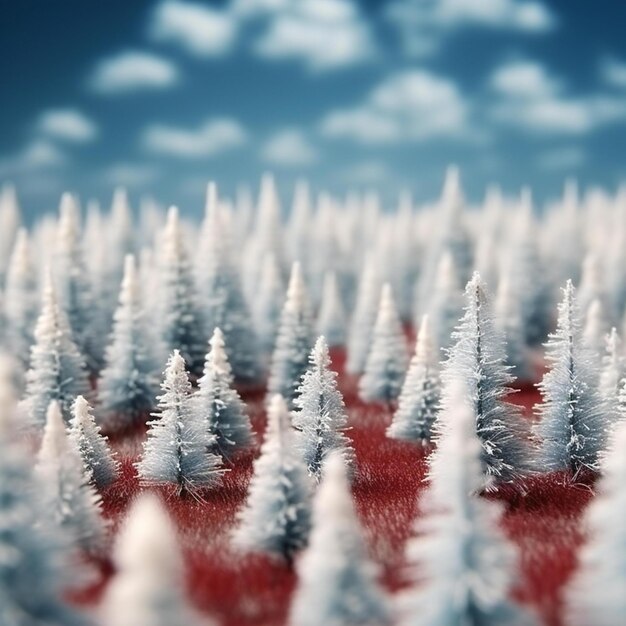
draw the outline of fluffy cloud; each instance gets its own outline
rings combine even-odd
[[[291,167],[300,167],[308,165],[316,161],[318,156],[316,151],[301,131],[291,128],[280,130],[268,140],[262,150],[261,155],[264,160],[275,165]]]
[[[613,57],[607,57],[602,60],[601,67],[601,76],[606,83],[614,87],[622,88],[626,88],[626,61],[621,60]]]
[[[466,104],[455,84],[447,79],[421,70],[410,70],[395,74],[387,78],[371,92],[364,103],[354,108],[331,112],[321,121],[320,128],[323,135],[335,138],[344,137],[368,144],[404,141],[422,141],[437,137],[467,138],[468,134],[465,126],[467,115]]]
[[[0,174],[5,175],[12,175],[55,167],[62,165],[66,162],[66,158],[63,152],[59,150],[56,146],[47,140],[36,140],[27,145],[21,150],[15,154],[0,160]]]
[[[92,121],[79,111],[74,109],[55,109],[43,113],[39,119],[38,128],[43,134],[63,140],[80,143],[89,141],[95,138],[97,134],[97,130],[96,126]]]
[[[237,23],[232,13],[215,9],[205,5],[177,0],[166,0],[157,6],[149,31],[150,37],[156,41],[176,43],[192,54],[203,57],[219,56],[229,51],[234,43],[237,32]]]
[[[560,83],[548,74],[543,66],[533,61],[520,60],[508,63],[497,68],[491,77],[490,82],[493,89],[506,96],[529,98],[534,99],[551,97],[561,89]]]
[[[136,51],[127,51],[108,59],[103,60],[97,67],[91,79],[91,84],[94,90],[101,93],[112,94],[144,90],[156,90],[169,88],[178,82],[178,72],[175,65],[162,57],[148,53]]]
[[[246,133],[242,127],[237,121],[227,118],[215,118],[206,121],[198,128],[192,130],[157,124],[147,127],[142,136],[141,141],[144,148],[153,153],[186,159],[194,159],[211,157],[217,154],[238,147],[246,142]]]

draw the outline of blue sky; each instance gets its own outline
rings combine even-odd
[[[539,199],[557,194],[565,177],[576,176],[582,184],[614,187],[626,177],[626,38],[626,4],[620,0],[407,0],[356,3],[349,0],[228,0],[223,2],[40,0],[3,1],[0,25],[2,104],[0,119],[0,180],[13,180],[28,212],[54,208],[64,188],[107,202],[115,185],[125,184],[135,199],[147,191],[164,203],[178,203],[186,211],[200,211],[205,180],[214,177],[228,194],[241,182],[255,184],[263,171],[273,170],[286,194],[297,177],[308,177],[314,186],[341,193],[350,188],[379,188],[386,199],[402,188],[411,188],[418,199],[430,199],[438,190],[446,163],[460,165],[468,195],[478,200],[487,184],[496,180],[510,193],[530,183]]]

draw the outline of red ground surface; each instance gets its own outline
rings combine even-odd
[[[202,494],[204,501],[183,500],[167,489],[159,490],[178,526],[186,563],[189,594],[196,606],[225,626],[276,626],[284,624],[295,580],[294,573],[285,565],[260,556],[241,556],[230,550],[229,537],[237,510],[243,505],[255,450],[240,458],[226,477],[222,488]],[[351,418],[351,435],[356,450],[358,470],[353,486],[353,493],[372,557],[380,564],[382,580],[391,591],[403,586],[403,549],[417,511],[418,498],[424,487],[425,453],[413,445],[387,439],[383,433],[391,417],[384,408],[364,405],[356,397],[354,380],[342,375],[340,381]],[[520,576],[513,592],[516,598],[537,610],[546,626],[563,626],[560,594],[575,566],[576,550],[581,541],[580,522],[581,513],[592,496],[589,487],[567,485],[557,476],[543,476],[527,481],[525,494],[512,490],[490,496],[502,500],[506,505],[505,530],[519,548]],[[132,463],[140,450],[142,436],[112,442],[124,464],[121,479],[103,494],[105,515],[110,521],[113,536],[129,504],[140,489]],[[93,606],[98,603],[112,569],[109,562],[98,563],[98,581],[73,594],[76,603]],[[259,391],[244,394],[259,440],[264,427],[263,394]],[[535,389],[530,386],[514,395],[514,400],[528,410],[539,398]],[[344,355],[337,353],[332,356],[335,367],[341,372]]]

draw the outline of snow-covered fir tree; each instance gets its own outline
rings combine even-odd
[[[58,402],[54,400],[49,405],[43,437],[37,460],[35,471],[41,486],[44,510],[77,547],[98,554],[104,549],[105,526],[101,513],[101,500],[95,489],[90,483],[90,472],[83,462],[80,453],[73,440],[69,437]]]
[[[318,335],[324,335],[330,347],[343,346],[345,342],[346,328],[346,319],[345,312],[335,272],[330,271],[325,275],[324,280],[321,303],[317,320],[317,331]]]
[[[294,406],[294,401],[298,394],[301,379],[308,367],[308,357],[313,344],[313,332],[306,290],[300,264],[295,262],[292,267],[285,303],[282,311],[275,349],[273,354],[268,387],[269,398],[276,394],[282,395],[290,409]]]
[[[475,429],[482,443],[482,459],[487,488],[495,481],[513,481],[527,470],[529,462],[527,441],[527,434],[519,408],[506,401],[511,392],[510,386],[514,379],[505,363],[504,339],[495,326],[490,299],[478,273],[474,273],[465,290],[465,311],[453,335],[454,343],[442,368],[442,413],[437,423],[445,430],[444,416],[449,414],[455,401],[452,391],[457,381],[461,381],[465,386],[466,397],[471,400],[475,416]]]
[[[84,360],[73,340],[67,319],[59,306],[55,289],[49,272],[46,277],[43,293],[41,311],[35,327],[35,342],[31,348],[30,368],[26,375],[26,390],[21,409],[29,423],[41,427],[45,422],[49,405],[52,400],[57,400],[65,420],[70,421],[72,403],[78,394],[88,397],[90,389]]]
[[[113,556],[116,572],[105,593],[101,609],[101,626],[211,626],[212,622],[202,619],[188,603],[184,586],[184,566],[175,526],[155,494],[142,493],[132,504],[129,513],[115,542]]]
[[[141,459],[136,465],[141,482],[148,484],[175,484],[181,493],[193,493],[200,489],[213,487],[220,484],[223,473],[221,457],[210,450],[215,447],[216,437],[210,433],[205,422],[198,418],[194,413],[191,406],[191,394],[192,388],[185,366],[185,361],[178,350],[174,350],[167,364],[162,385],[163,394],[158,397],[158,412],[153,414],[154,420],[149,422],[150,428]]]
[[[431,457],[429,467],[429,487],[420,501],[420,513],[414,525],[414,537],[409,540],[406,549],[409,575],[414,584],[400,595],[398,602],[399,626],[443,626],[467,624],[478,624],[508,626],[530,626],[537,622],[509,599],[510,588],[516,579],[515,553],[499,524],[504,510],[499,502],[486,500],[478,496],[484,485],[483,466],[484,446],[476,431],[475,410],[464,379],[450,380],[449,399],[441,417],[442,427],[437,449]]]
[[[159,326],[159,338],[163,343],[166,351],[178,350],[184,359],[191,373],[197,376],[201,375],[204,362],[204,350],[207,335],[196,286],[185,243],[177,207],[169,207],[166,226],[161,241],[162,247],[159,271],[159,308],[157,322]]]
[[[20,208],[15,187],[11,184],[5,183],[0,190],[0,286],[4,286],[8,265],[16,234],[20,228],[21,214]]]
[[[584,320],[582,336],[583,345],[587,348],[588,356],[592,360],[594,368],[599,365],[604,351],[606,334],[609,329],[609,327],[601,301],[597,299],[589,304]]]
[[[439,369],[438,352],[434,346],[431,335],[428,316],[424,315],[420,325],[414,354],[411,360],[398,402],[398,407],[393,417],[392,423],[387,430],[387,436],[396,439],[414,441],[423,445],[430,445],[433,433],[432,429],[439,410],[441,395],[441,386]]]
[[[406,343],[402,326],[395,305],[390,285],[387,283],[383,286],[377,318],[372,333],[371,343],[363,375],[359,382],[359,394],[362,399],[369,402],[375,401],[389,404],[395,401],[400,393],[405,376],[408,358]]]
[[[275,346],[276,336],[285,295],[283,282],[279,267],[273,254],[269,253],[264,258],[257,291],[254,300],[254,305],[252,309],[253,320],[261,352],[266,356],[271,354]]]
[[[577,290],[577,300],[579,309],[585,318],[590,306],[596,299],[601,303],[606,302],[606,296],[605,289],[603,285],[604,277],[603,269],[598,255],[593,252],[588,253],[583,262],[581,280]]]
[[[282,396],[276,395],[271,398],[268,410],[268,421],[260,456],[255,460],[253,474],[248,490],[246,504],[239,514],[237,527],[233,537],[234,543],[244,551],[263,552],[291,561],[296,553],[307,544],[310,528],[310,500],[311,488],[305,463],[295,444],[288,408]]]
[[[626,359],[623,355],[622,343],[616,329],[612,328],[611,332],[606,337],[605,351],[602,360],[598,386],[600,398],[604,405],[605,416],[609,427],[621,418],[624,406],[620,398],[620,392],[626,373]]]
[[[101,424],[109,431],[124,430],[143,420],[154,406],[158,385],[156,357],[152,339],[147,326],[148,321],[145,315],[134,256],[128,255],[125,260],[124,276],[119,297],[119,305],[115,314],[111,342],[106,351],[105,366],[101,373],[98,385],[99,398],[101,407]]]
[[[298,582],[291,608],[289,623],[295,626],[379,626],[390,623],[390,615],[386,597],[377,582],[377,568],[367,555],[352,499],[345,461],[340,452],[330,454],[325,463],[323,479],[314,500],[313,511],[313,526],[308,548],[297,564]]]
[[[308,472],[317,481],[321,480],[323,463],[331,452],[339,451],[348,465],[353,465],[354,453],[350,440],[344,433],[348,418],[342,395],[337,386],[337,374],[332,370],[328,347],[324,336],[319,336],[309,358],[310,366],[303,378],[295,404],[298,410],[293,414],[292,422],[298,432],[297,443],[307,466]]]
[[[114,458],[106,438],[100,432],[100,428],[96,422],[89,404],[83,396],[79,395],[76,399],[73,406],[73,415],[70,421],[70,438],[79,452],[90,479],[99,490],[115,481],[119,473],[119,464]]]
[[[549,368],[539,386],[543,402],[536,407],[540,420],[536,427],[536,432],[541,441],[538,457],[539,466],[546,471],[567,471],[575,478],[583,468],[597,470],[599,457],[606,443],[606,418],[601,401],[594,386],[594,378],[587,352],[583,345],[579,315],[575,300],[575,289],[569,280],[563,291],[563,299],[559,305],[557,327],[546,345],[546,358]]]
[[[346,371],[353,375],[361,374],[364,370],[370,346],[372,331],[376,320],[377,310],[380,298],[381,283],[377,271],[374,257],[371,256],[367,258],[360,277],[354,311],[350,322],[347,343],[347,354]]]
[[[215,183],[209,183],[207,191],[206,214],[198,245],[198,251],[196,257],[196,275],[209,337],[218,326],[224,334],[228,356],[235,379],[242,381],[255,381],[259,379],[261,371],[256,339],[249,311],[241,288],[239,270],[234,262],[230,231],[223,218]]]
[[[230,459],[238,450],[250,446],[254,440],[249,418],[246,412],[246,407],[233,385],[233,376],[229,362],[223,334],[219,328],[215,328],[210,341],[210,350],[206,357],[203,375],[198,382],[198,390],[193,394],[192,407],[194,419],[203,424],[215,440],[215,451],[226,459]]]
[[[585,513],[584,524],[587,540],[579,552],[578,570],[569,584],[567,592],[567,623],[573,626],[618,626],[623,623],[626,612],[626,596],[624,592],[624,578],[626,570],[626,554],[623,548],[626,543],[626,518],[623,513],[626,508],[626,422],[622,421],[616,426],[611,439],[611,444],[602,464],[603,475],[597,487],[597,493]]]

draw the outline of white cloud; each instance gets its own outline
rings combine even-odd
[[[127,51],[100,62],[91,78],[91,85],[95,91],[108,94],[121,93],[143,90],[156,90],[169,88],[178,81],[178,71],[174,64],[164,58],[149,53],[137,51]]]
[[[78,143],[87,142],[95,138],[97,134],[97,128],[95,124],[80,111],[73,109],[57,109],[44,112],[40,117],[38,125],[40,131],[45,134],[60,139]]]
[[[350,138],[363,143],[382,143],[400,141],[422,141],[437,137],[469,138],[466,126],[467,108],[463,98],[455,84],[446,78],[419,70],[409,70],[389,76],[369,94],[364,103],[354,108],[330,112],[321,122],[320,129],[325,136]]]
[[[245,143],[247,134],[238,122],[229,118],[214,118],[208,120],[198,128],[190,130],[171,126],[156,124],[149,127],[144,131],[141,140],[144,147],[152,153],[188,159],[210,157],[222,152],[235,148]]]
[[[626,61],[621,60],[614,57],[607,57],[602,60],[600,69],[603,80],[609,85],[620,88],[626,88]]]
[[[578,147],[563,147],[544,152],[537,158],[537,163],[541,168],[549,170],[573,170],[578,168],[583,165],[586,159],[586,155],[582,149]]]
[[[114,185],[121,185],[129,187],[143,186],[153,181],[157,175],[157,169],[153,166],[143,164],[124,162],[114,164],[105,170],[104,176],[107,181]]]
[[[276,165],[292,167],[299,167],[311,164],[318,159],[317,152],[301,131],[293,128],[287,128],[279,131],[270,138],[262,149],[261,155],[263,159]]]
[[[149,31],[151,38],[156,41],[177,43],[189,53],[202,57],[218,56],[226,53],[232,48],[237,34],[237,21],[230,12],[215,9],[205,5],[177,0],[166,0],[157,6]]]
[[[491,86],[498,92],[507,96],[531,98],[545,98],[554,95],[561,89],[561,85],[553,77],[549,76],[543,66],[536,62],[520,60],[508,63],[496,69],[491,78]]]
[[[55,145],[47,140],[35,140],[13,155],[0,159],[0,173],[4,175],[11,175],[56,167],[64,164],[66,160],[64,153],[58,149]]]
[[[270,9],[272,13],[267,29],[255,45],[255,50],[260,56],[271,59],[295,59],[303,61],[309,69],[316,71],[336,69],[361,63],[370,59],[375,55],[375,48],[369,26],[358,11],[357,6],[348,0],[294,0],[277,5],[281,9]],[[248,10],[255,9],[254,5],[248,3]]]

